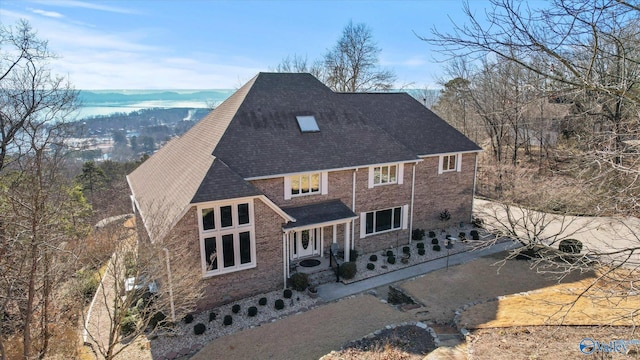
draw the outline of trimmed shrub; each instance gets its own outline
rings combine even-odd
[[[267,298],[265,297],[261,297],[258,302],[260,304],[258,305],[265,306],[267,303]]]
[[[426,252],[424,248],[419,248],[418,250],[418,254],[421,255],[425,255],[425,251]]]
[[[472,225],[477,228],[483,228],[484,224],[484,220],[482,218],[474,217],[473,217],[472,221]]]
[[[387,262],[390,264],[395,264],[396,260],[397,259],[393,256],[389,256],[387,259]]]
[[[425,231],[426,230],[417,228],[412,231],[412,240],[417,240],[415,241],[421,240],[424,238],[425,234]]]
[[[257,307],[253,306],[252,306],[248,308],[248,315],[249,317],[253,317],[257,315],[258,309],[257,311]]]
[[[368,263],[367,265],[367,269],[370,270],[374,270],[375,268],[375,264],[371,263]]]
[[[298,291],[303,291],[309,286],[309,282],[308,275],[304,273],[297,272],[290,277],[290,280],[292,288]]]
[[[340,276],[344,278],[345,279],[351,279],[355,276],[357,271],[356,264],[355,262],[346,262],[339,266],[339,268]]]
[[[474,230],[470,231],[470,236],[471,236],[473,240],[479,240],[479,234],[477,230]]]
[[[429,231],[429,238],[434,238],[436,237],[436,233],[433,231]]]
[[[441,251],[441,249],[440,245],[433,245],[433,250],[436,251]]]
[[[206,328],[205,324],[199,323],[194,326],[194,334],[197,335],[201,335],[205,332]]]
[[[356,261],[358,256],[359,256],[358,251],[354,249],[355,250],[351,250],[349,256],[349,260],[350,262],[354,262]]]
[[[278,310],[282,310],[284,307],[284,301],[281,299],[277,299],[275,302],[275,309]]]
[[[459,235],[458,234],[460,240],[462,241],[466,239],[466,233],[464,232],[460,232]]]
[[[151,318],[149,322],[149,324],[151,328],[155,328],[162,322],[166,319],[166,315],[163,313],[159,311],[160,312],[156,312]]]
[[[377,260],[377,255],[373,254],[369,257],[369,260],[372,262],[376,262]]]
[[[440,213],[439,217],[441,221],[446,222],[450,220],[451,219],[451,215],[449,211],[446,208],[444,211]]]
[[[209,322],[216,320],[217,316],[217,313],[213,312],[210,312],[209,315]]]
[[[283,292],[283,297],[287,299],[290,299],[292,296],[292,290],[290,289],[285,289]]]
[[[529,260],[535,258],[540,258],[540,255],[535,249],[531,248],[526,248],[526,249],[519,251],[515,258],[517,259],[515,260]]]
[[[425,248],[425,244],[421,242],[420,242],[416,244],[416,247],[419,249],[423,249]]]
[[[240,305],[238,304],[234,304],[232,307],[232,312],[235,314],[239,313],[239,312],[241,309]]]
[[[560,241],[559,245],[559,249],[561,252],[574,254],[578,254],[581,252],[583,244],[578,240],[576,239],[565,239]]]
[[[394,254],[392,250],[388,250],[386,253],[386,255],[387,257],[394,256]]]
[[[433,238],[431,241],[432,245],[437,245],[439,244],[439,240],[437,238]]]
[[[231,325],[233,320],[231,315],[225,315],[224,320],[223,318],[223,323],[226,327],[227,326]]]
[[[194,318],[192,314],[187,314],[183,319],[183,321],[187,324],[191,324],[189,323],[193,322]]]
[[[410,254],[410,247],[408,246],[404,246],[402,249],[403,253],[406,254]]]

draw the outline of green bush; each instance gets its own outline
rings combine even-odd
[[[136,315],[132,314],[129,314],[123,318],[121,323],[120,326],[121,326],[120,331],[122,336],[125,337],[135,332],[137,328],[137,324],[138,320]]]
[[[581,252],[583,245],[579,240],[575,239],[566,239],[559,242],[559,249],[561,252],[574,254],[578,254]]]
[[[473,240],[479,240],[479,234],[477,230],[474,230],[470,231],[470,236],[471,236]]]
[[[216,320],[217,316],[217,313],[213,312],[210,312],[209,315],[209,322]]]
[[[194,334],[197,335],[201,335],[205,332],[206,328],[205,324],[199,323],[194,326]]]
[[[420,248],[419,250],[418,248],[418,254],[421,255],[425,255],[425,250],[424,248]]]
[[[375,264],[371,263],[368,263],[367,265],[367,269],[370,270],[374,270],[375,268]]]
[[[223,325],[227,326],[231,325],[233,320],[231,315],[225,315],[224,319],[223,320]]]
[[[293,274],[290,278],[290,280],[292,288],[298,291],[304,291],[309,285],[309,283],[308,274],[298,272]]]
[[[386,253],[386,255],[387,257],[394,256],[394,254],[392,250],[388,250]]]
[[[183,321],[187,324],[188,324],[192,322],[193,322],[194,318],[192,314],[187,314],[183,319]]]
[[[258,302],[260,304],[258,305],[265,306],[267,303],[267,298],[265,297],[261,297]]]
[[[351,250],[349,256],[349,260],[350,262],[354,262],[356,261],[358,256],[359,256],[358,251],[354,249],[355,250]]]
[[[433,250],[436,251],[441,251],[441,249],[440,245],[433,245]]]
[[[253,306],[252,306],[248,308],[248,315],[249,317],[253,317],[257,315],[257,307]]]
[[[91,301],[99,286],[100,282],[99,275],[91,271],[80,271],[78,276],[81,276],[80,285],[80,290],[82,295],[86,301]]]
[[[417,228],[412,231],[412,240],[414,240],[418,241],[423,239],[425,235],[425,231],[426,230]]]
[[[395,264],[396,260],[397,259],[393,256],[389,256],[387,259],[387,262],[390,264]]]
[[[434,238],[436,237],[436,233],[433,231],[429,231],[429,238]]]
[[[377,260],[377,255],[373,254],[369,257],[369,260],[372,262],[376,262]]]
[[[340,276],[344,278],[345,279],[351,279],[355,276],[357,271],[356,264],[355,262],[346,262],[341,265],[340,264],[339,270]]]
[[[420,249],[424,249],[425,245],[424,243],[420,242],[416,244],[417,248]]]
[[[431,241],[431,242],[433,245],[437,245],[439,244],[439,240],[437,238],[433,238]]]
[[[464,232],[460,232],[459,234],[459,238],[461,241],[466,239],[466,233]]]
[[[410,254],[410,247],[408,246],[404,246],[402,249],[403,253],[406,254]]]
[[[292,290],[290,289],[285,289],[283,292],[283,294],[284,298],[289,299],[292,297]]]
[[[281,299],[277,299],[275,302],[275,309],[278,310],[282,310],[284,307],[284,301]]]
[[[239,313],[239,312],[241,309],[240,305],[238,304],[234,304],[232,307],[232,312],[235,314]]]

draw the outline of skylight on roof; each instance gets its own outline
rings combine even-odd
[[[301,132],[305,133],[306,132],[319,132],[320,130],[314,116],[296,116],[297,121],[300,128]]]

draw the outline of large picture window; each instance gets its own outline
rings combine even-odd
[[[401,229],[403,225],[402,217],[403,209],[402,207],[396,207],[394,208],[369,212],[365,213],[365,225],[364,227],[366,235],[384,232],[392,230]]]
[[[206,275],[214,275],[255,267],[255,246],[252,203],[248,202],[242,202],[222,204],[215,206],[202,207],[198,209],[203,269]]]

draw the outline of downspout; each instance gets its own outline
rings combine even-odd
[[[355,213],[356,189],[356,173],[358,169],[357,168],[353,170],[352,191],[352,211]],[[352,238],[351,245],[352,249],[355,249],[355,219],[351,220],[351,240]]]
[[[415,182],[415,177],[416,167],[417,163],[413,163],[412,170],[411,194],[410,214],[409,229],[409,244],[411,244],[412,238],[413,223],[414,205]]]
[[[288,248],[286,243],[287,233],[283,231],[283,274],[284,288],[286,288],[288,273],[288,263],[287,248]]]
[[[478,159],[478,154],[476,151],[475,156],[475,162],[474,173],[473,184],[471,204],[471,215],[470,222],[473,222],[474,202],[476,190],[477,173]]]
[[[168,276],[169,289],[170,303],[172,320],[175,324],[176,319],[175,314],[175,310],[173,294],[172,283],[172,278],[170,264],[169,255],[169,251],[167,248],[163,248],[166,258],[166,264]]]

